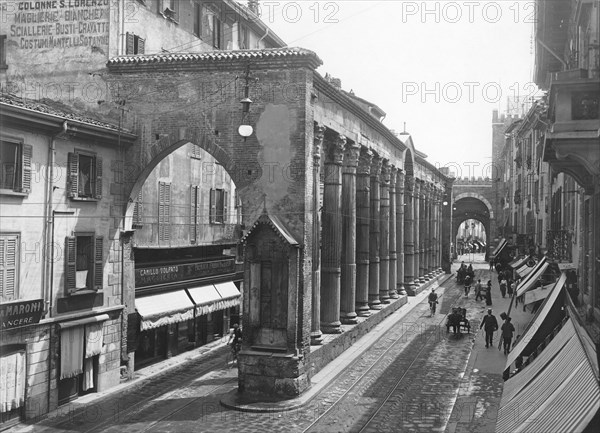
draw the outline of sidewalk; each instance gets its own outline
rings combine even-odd
[[[477,334],[465,374],[458,391],[458,397],[446,429],[446,433],[461,433],[465,432],[494,433],[504,383],[502,376],[507,357],[502,349],[498,350],[498,344],[500,340],[500,331],[494,333],[494,345],[490,348],[485,348],[485,334],[483,330],[476,329]],[[483,272],[482,284],[487,284],[487,280],[492,280],[492,309],[500,327],[503,322],[500,317],[501,312],[508,312],[510,297],[502,298],[497,277],[497,272],[487,270]],[[517,308],[513,302],[510,314],[515,330],[513,342],[518,335],[522,335],[533,317],[531,311],[523,312],[523,304],[519,304]],[[484,308],[481,316],[476,318],[480,324],[488,308],[483,301],[478,301]],[[473,291],[469,297],[474,297]]]

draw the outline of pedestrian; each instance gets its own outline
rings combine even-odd
[[[507,317],[504,323],[501,328],[501,332],[503,341],[504,353],[506,356],[510,351],[512,338],[515,331],[515,329],[511,322],[511,318]]]
[[[472,278],[471,276],[467,274],[465,277],[464,288],[465,297],[468,297],[470,291]]]
[[[481,300],[485,299],[484,298],[482,291],[483,291],[483,287],[481,283],[481,280],[479,279],[475,286],[476,300],[476,301]]]
[[[498,273],[498,282],[499,284],[504,277],[504,271],[500,270]]]
[[[509,297],[512,297],[513,293],[514,283],[512,279],[508,279],[507,286],[507,293]]]
[[[485,332],[486,348],[493,346],[493,334],[498,328],[498,323],[496,317],[492,313],[492,309],[490,308],[487,315],[483,319],[480,325],[480,329],[483,328]]]
[[[489,271],[492,272],[493,272],[494,268],[494,258],[490,258],[489,263]]]
[[[503,298],[505,298],[507,287],[507,281],[504,277],[500,282],[500,289],[502,297]]]
[[[487,284],[487,288],[485,296],[486,296],[486,304],[487,306],[491,306],[492,304],[492,299],[491,294],[492,284],[490,279]]]

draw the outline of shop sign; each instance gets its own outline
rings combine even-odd
[[[233,273],[235,269],[235,264],[234,257],[230,259],[216,260],[182,264],[176,264],[152,267],[143,268],[135,270],[135,278],[136,288],[168,283],[184,281],[225,274]]]
[[[0,310],[1,330],[10,329],[39,323],[43,312],[44,303],[43,299],[34,299],[36,300],[31,300],[11,302],[0,304]]]

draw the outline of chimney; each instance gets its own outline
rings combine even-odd
[[[260,0],[249,0],[247,6],[249,10],[258,15],[259,1]]]
[[[341,90],[342,86],[341,83],[341,79],[332,77],[331,82],[332,85],[338,89]]]

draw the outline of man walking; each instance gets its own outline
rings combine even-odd
[[[506,317],[505,321],[501,328],[502,336],[503,340],[504,354],[508,354],[510,351],[510,346],[515,330],[514,325],[512,325],[510,317]]]
[[[486,348],[493,346],[493,334],[498,328],[498,323],[496,317],[492,313],[492,309],[490,308],[487,315],[483,319],[480,325],[480,329],[484,328],[485,332],[486,344]]]
[[[481,299],[482,301],[484,298],[482,291],[483,287],[479,278],[478,281],[475,286],[475,291],[476,295],[475,300],[477,301]]]

